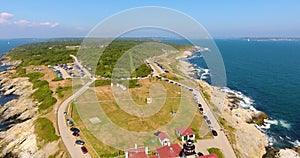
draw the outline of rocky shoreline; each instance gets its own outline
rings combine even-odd
[[[4,71],[0,73],[0,85],[2,86],[1,90],[4,94],[11,95],[17,95],[18,99],[14,99],[6,103],[0,107],[0,117],[1,123],[8,128],[4,131],[0,132],[0,157],[23,157],[34,153],[38,151],[36,136],[34,132],[34,121],[38,116],[38,112],[37,103],[31,98],[31,94],[35,91],[32,88],[32,83],[28,82],[28,78],[11,78],[11,71]]]
[[[235,128],[235,134],[236,144],[232,146],[238,151],[240,157],[246,158],[250,157],[257,158],[255,157],[272,158],[276,157],[281,158],[285,158],[287,157],[296,158],[300,157],[300,147],[295,148],[291,149],[275,149],[269,146],[267,139],[266,134],[256,127],[265,125],[265,119],[270,119],[264,112],[256,110],[255,108],[251,106],[246,108],[242,106],[246,103],[237,93],[226,88],[214,87],[202,80],[194,79],[199,83],[202,88],[203,92],[207,93],[211,96],[210,101],[212,104],[218,108],[220,117],[224,117],[229,124]],[[180,61],[179,63],[181,71],[185,73],[188,77],[194,75],[195,69],[192,64],[184,60],[189,57],[193,56],[194,51],[184,51],[181,55],[176,58]]]

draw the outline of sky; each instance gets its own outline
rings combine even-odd
[[[0,39],[15,38],[44,38],[67,37],[83,37],[87,36],[88,32],[104,20],[124,10],[137,7],[150,6],[159,6],[173,9],[183,13],[193,18],[203,26],[209,33],[212,37],[300,37],[300,1],[294,0],[280,0],[264,1],[260,0],[242,1],[219,1],[213,0],[207,1],[193,0],[189,1],[169,0],[122,0],[108,1],[90,0],[85,2],[81,1],[67,0],[45,0],[41,1],[35,0],[0,0]],[[112,28],[117,29],[122,26],[115,26]],[[182,23],[182,29],[187,28]]]

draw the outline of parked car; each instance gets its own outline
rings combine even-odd
[[[66,112],[63,113],[65,117],[67,114],[67,112]]]
[[[79,135],[79,133],[77,132],[73,132],[72,135],[76,137],[80,136]]]
[[[203,106],[199,103],[198,102],[198,107],[201,108]]]
[[[70,120],[68,123],[68,125],[72,127],[73,125],[74,127],[74,122]]]
[[[70,119],[68,118],[66,118],[66,122],[69,123]]]
[[[214,130],[211,131],[214,136],[217,136],[218,135],[216,131]]]
[[[210,120],[206,120],[207,124],[211,125],[211,121]]]
[[[205,115],[203,115],[203,118],[206,120],[209,118]]]
[[[69,129],[73,132],[75,132],[79,133],[81,131],[77,128],[73,127]]]
[[[200,112],[203,112],[203,108],[199,108]]]
[[[88,153],[88,151],[86,147],[84,146],[82,146],[81,149],[82,153],[84,154]]]
[[[82,145],[86,144],[85,143],[85,142],[81,140],[77,140],[76,139],[75,144]]]

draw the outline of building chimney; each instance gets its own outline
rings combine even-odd
[[[167,146],[171,147],[170,146],[170,142],[167,142]]]
[[[148,155],[148,147],[145,147],[145,154]]]

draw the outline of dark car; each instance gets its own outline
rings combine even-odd
[[[216,131],[214,130],[211,131],[214,136],[217,136],[218,135]]]
[[[84,146],[82,146],[81,149],[82,153],[84,154],[88,153],[88,151],[86,147]]]
[[[200,111],[203,112],[203,108],[199,108]]]
[[[85,142],[81,140],[77,140],[76,139],[75,144],[82,145],[86,144],[85,143]]]
[[[210,120],[206,120],[207,124],[211,125],[211,121]]]
[[[200,108],[203,106],[199,103],[198,106]]]
[[[77,128],[74,127],[70,128],[70,131],[79,133],[81,131]]]
[[[77,132],[73,132],[72,135],[76,137],[80,136],[79,135],[79,133]]]
[[[74,122],[70,120],[68,123],[68,125],[72,127],[73,125],[74,127]]]
[[[206,120],[209,118],[205,115],[203,115],[203,118]]]

